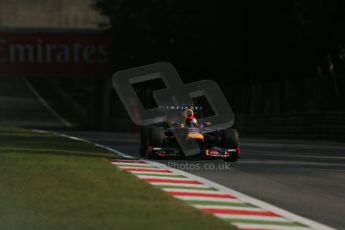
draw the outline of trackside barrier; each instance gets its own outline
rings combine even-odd
[[[345,141],[345,112],[316,112],[314,113],[279,114],[255,115],[247,115],[237,116],[235,120],[235,126],[239,129],[241,136],[287,138],[298,139],[319,139],[341,141]]]

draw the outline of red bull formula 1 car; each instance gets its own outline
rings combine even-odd
[[[151,126],[141,127],[140,140],[140,152],[142,157],[151,158],[178,157],[185,156],[175,137],[174,133],[179,133],[188,141],[196,141],[200,150],[196,156],[203,158],[220,158],[226,161],[234,162],[238,160],[240,156],[239,134],[236,129],[229,128],[225,129],[212,129],[207,127],[211,124],[198,124],[196,117],[192,109],[186,109],[184,119],[180,124],[175,124],[175,127],[166,127],[165,125],[157,126]]]

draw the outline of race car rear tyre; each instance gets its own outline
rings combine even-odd
[[[149,127],[145,126],[142,126],[140,129],[140,156],[145,157],[146,155],[147,149],[149,144],[148,140],[149,142]]]
[[[239,135],[237,130],[235,129],[230,129],[230,128],[224,130],[222,140],[222,147],[224,147],[230,149],[236,149],[236,152],[232,152],[230,153],[230,157],[224,158],[224,161],[234,162],[238,160],[239,156]]]

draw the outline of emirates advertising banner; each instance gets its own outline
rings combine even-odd
[[[109,73],[109,61],[107,53],[107,49],[110,39],[105,35],[98,31],[7,31],[0,31],[0,76],[22,75],[31,76],[99,76]]]

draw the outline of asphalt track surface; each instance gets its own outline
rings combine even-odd
[[[229,164],[219,160],[175,159],[155,160],[168,165],[208,179],[230,188],[302,216],[338,229],[345,229],[345,144],[326,142],[271,140],[241,139],[241,158],[238,162]],[[132,156],[139,157],[139,140],[137,135],[122,133],[94,133],[66,132],[66,134],[86,139],[112,148]]]

